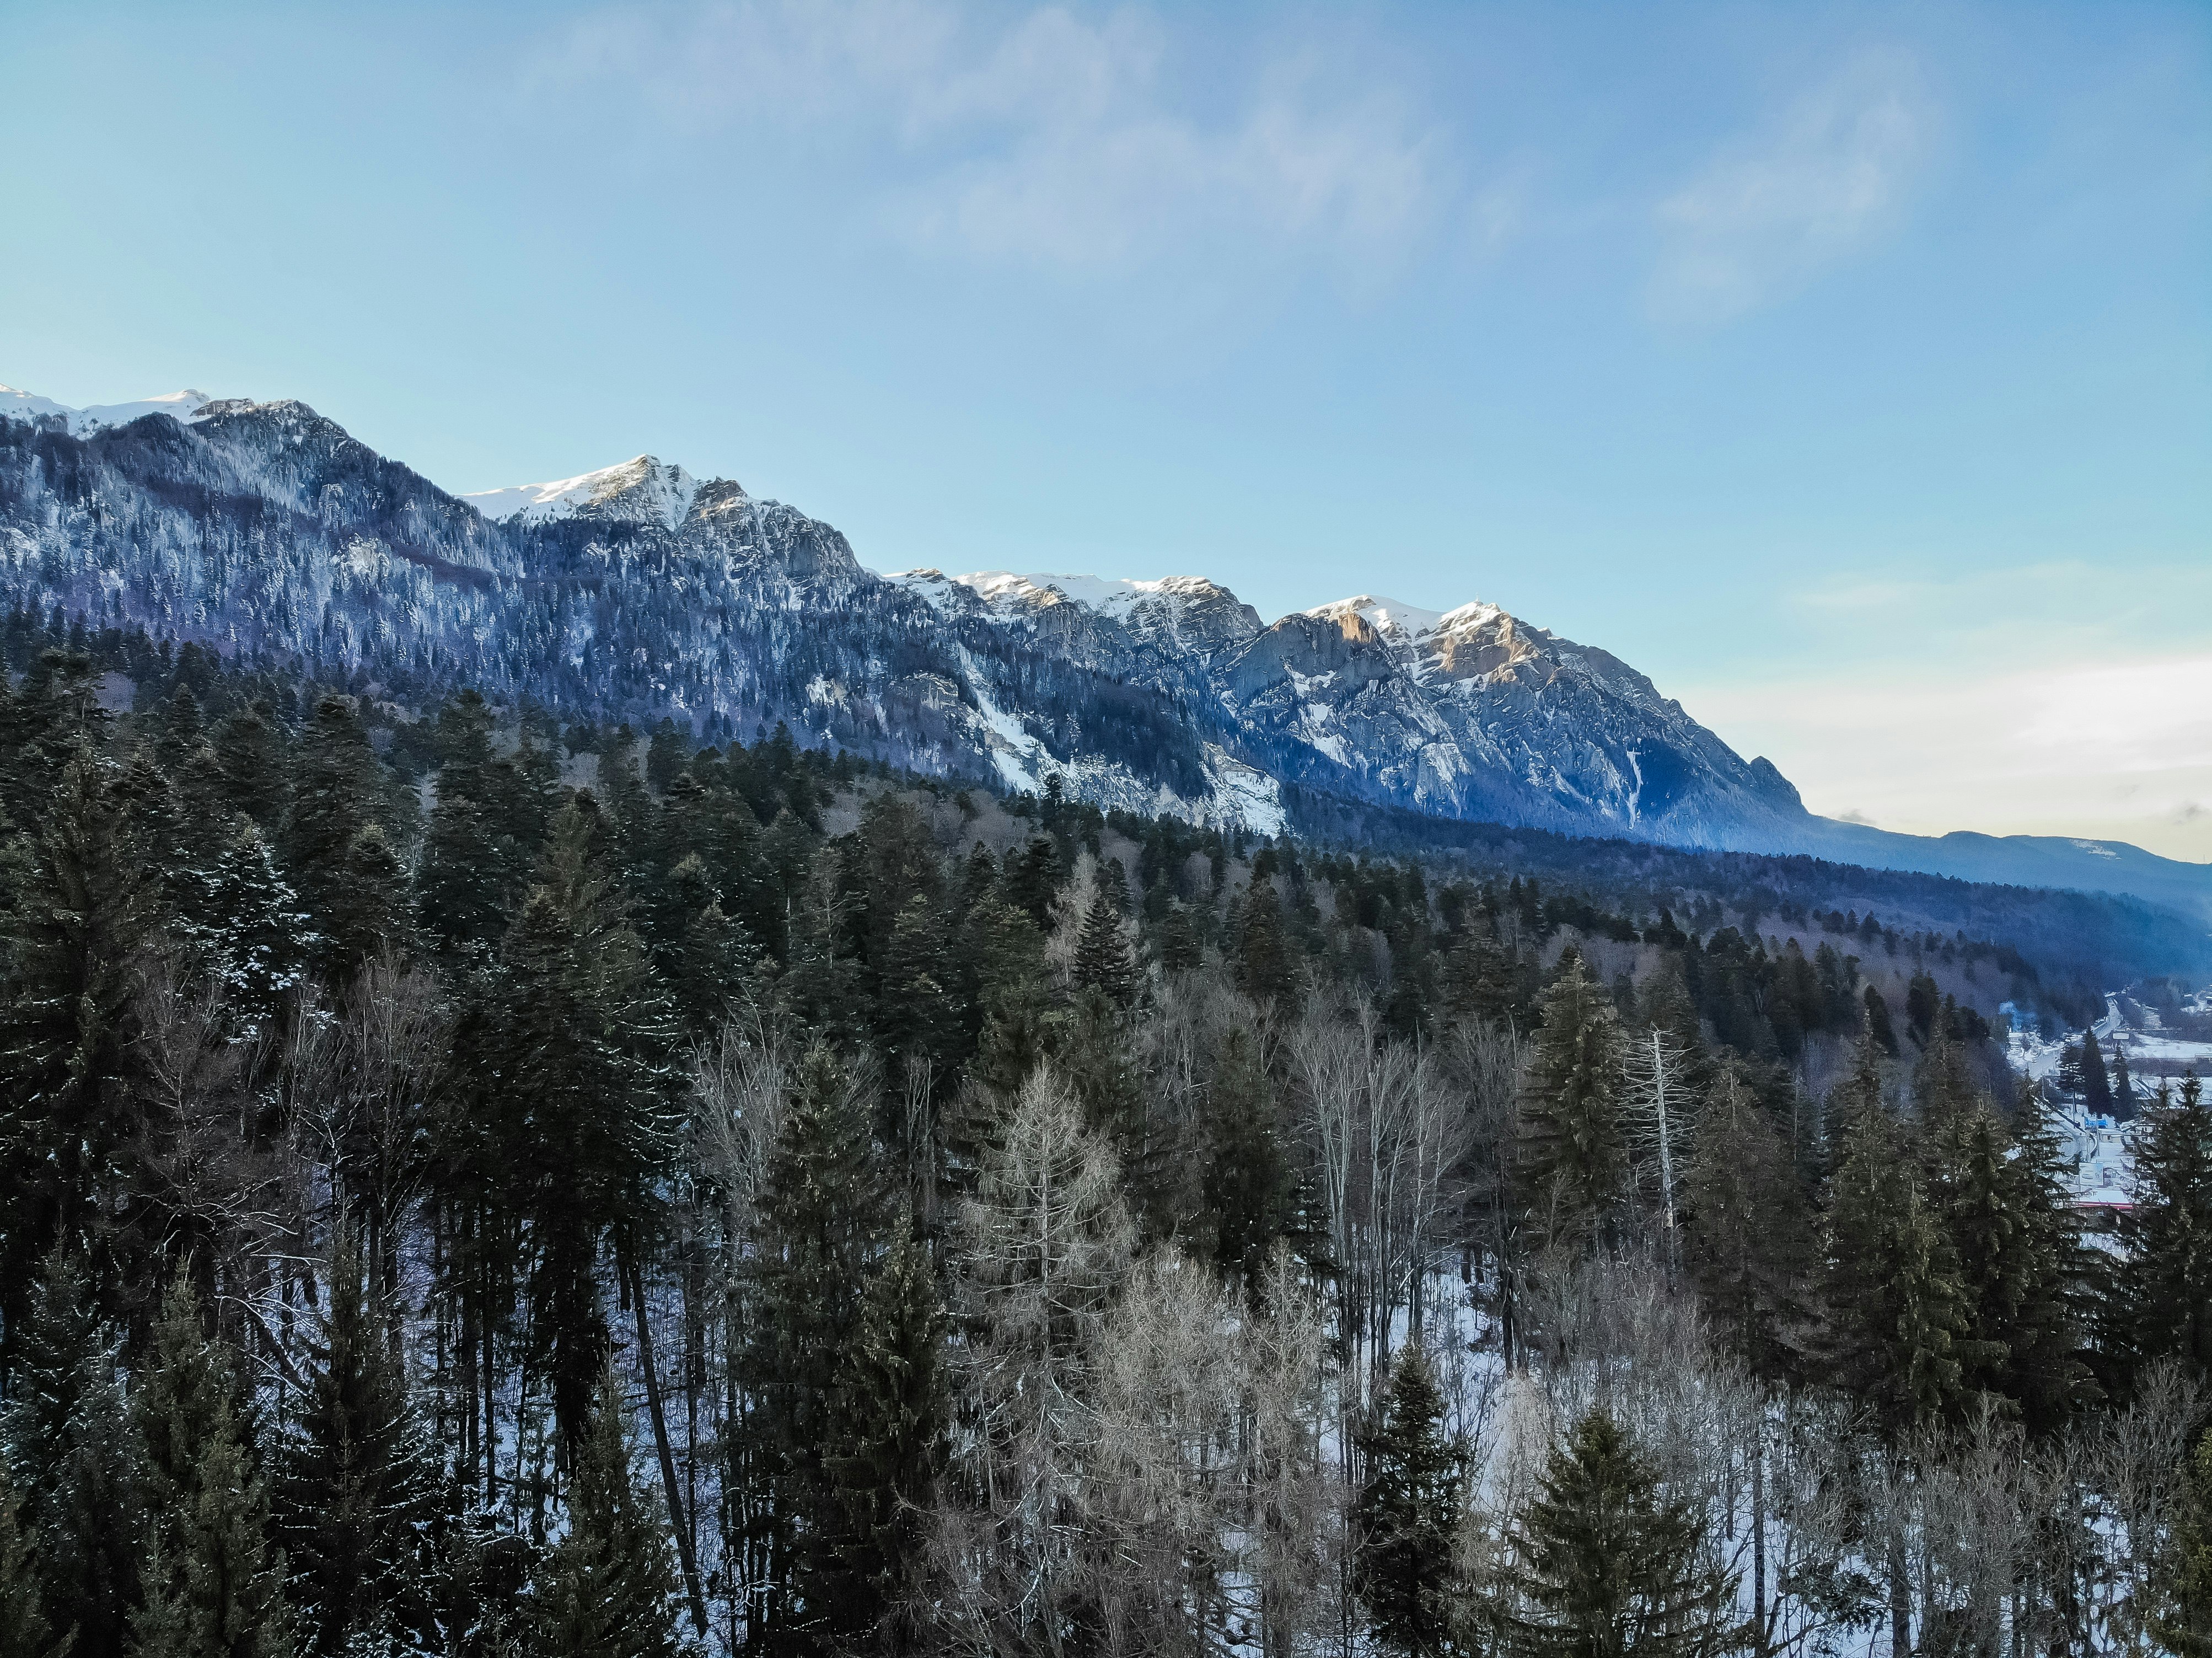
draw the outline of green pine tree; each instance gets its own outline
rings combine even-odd
[[[1847,1129],[1831,1182],[1823,1287],[1830,1374],[1870,1406],[1884,1426],[1897,1434],[1957,1418],[1968,1398],[1960,1349],[1970,1337],[1970,1316],[1954,1249],[1924,1192],[1922,1177],[1893,1122],[1879,1112],[1864,1112]]]
[[[282,1540],[304,1629],[304,1651],[337,1655],[356,1637],[402,1635],[426,1646],[436,1640],[426,1536],[432,1515],[434,1480],[411,1412],[395,1330],[368,1281],[356,1238],[349,1226],[333,1240],[319,1332],[309,1343],[308,1396],[286,1430],[274,1493],[276,1535]]]
[[[568,1531],[546,1554],[535,1576],[531,1652],[538,1658],[671,1658],[682,1649],[677,1631],[679,1602],[672,1546],[654,1500],[634,1477],[621,1387],[611,1370],[601,1376],[586,1430],[578,1442],[568,1501]]]
[[[15,1345],[9,1406],[0,1424],[27,1532],[35,1540],[35,1573],[45,1624],[81,1658],[122,1658],[131,1611],[140,1598],[140,1570],[145,1537],[136,1450],[118,1375],[118,1345],[96,1319],[86,1275],[76,1260],[56,1250],[41,1265]]]
[[[332,981],[341,986],[352,982],[364,962],[388,947],[406,955],[414,942],[406,866],[382,824],[371,821],[358,829],[345,849],[342,864],[321,896],[322,908],[314,918],[323,942],[319,955]]]
[[[1073,981],[1079,987],[1097,990],[1116,1005],[1126,1009],[1135,1001],[1140,983],[1136,963],[1124,932],[1121,910],[1109,889],[1103,883],[1085,915],[1073,965]]]
[[[2162,1088],[2159,1102],[2145,1114],[2134,1139],[2136,1185],[2134,1207],[2123,1217],[2122,1236],[2128,1253],[2119,1272],[2129,1359],[2138,1365],[2166,1357],[2179,1360],[2200,1384],[2212,1379],[2212,1105],[2208,1105],[2201,1079],[2192,1073],[2185,1077],[2177,1099]]]
[[[21,1509],[6,1454],[0,1452],[0,1658],[60,1658],[46,1622],[35,1561],[35,1539],[21,1526]]]
[[[131,1404],[131,1422],[143,1448],[143,1503],[149,1538],[143,1610],[133,1619],[133,1642],[140,1652],[202,1658],[288,1658],[292,1649],[290,1614],[284,1595],[283,1560],[268,1545],[270,1506],[238,1400],[238,1384],[226,1354],[202,1333],[199,1299],[181,1273],[166,1295],[150,1356]]]
[[[1721,1068],[1707,1096],[1681,1185],[1686,1225],[1685,1258],[1706,1311],[1723,1341],[1760,1376],[1777,1378],[1790,1368],[1818,1245],[1809,1223],[1810,1206],[1792,1163],[1789,1146],[1737,1067]]]
[[[1296,989],[1298,970],[1284,925],[1281,903],[1272,880],[1255,878],[1241,897],[1233,932],[1236,973],[1239,988],[1255,1001],[1266,1002],[1288,998]]]
[[[80,749],[62,762],[36,837],[33,868],[8,929],[10,944],[0,1010],[0,1335],[12,1351],[43,1254],[64,1239],[101,1237],[118,1216],[129,1216],[131,1153],[139,1139],[137,1112],[131,1093],[138,969],[153,921],[155,887],[118,793],[116,769],[97,753]],[[153,1270],[133,1260],[127,1273],[114,1261],[108,1281],[143,1282]],[[131,1241],[107,1240],[110,1259]]]
[[[1741,1650],[1752,1643],[1734,1616],[1736,1576],[1709,1558],[1697,1508],[1688,1497],[1668,1497],[1655,1469],[1606,1412],[1593,1409],[1551,1453],[1538,1496],[1512,1528],[1505,1581],[1511,1592],[1494,1606],[1496,1650],[1516,1658],[1602,1658],[1634,1654],[1639,1658],[1697,1658]]]
[[[1456,1619],[1450,1565],[1466,1479],[1463,1449],[1443,1432],[1444,1403],[1428,1359],[1418,1346],[1408,1346],[1398,1357],[1373,1427],[1362,1439],[1365,1471],[1353,1516],[1357,1546],[1353,1583],[1381,1643],[1394,1650],[1422,1658],[1449,1650]]]
[[[1291,1218],[1294,1194],[1292,1174],[1283,1143],[1278,1102],[1253,1030],[1239,1022],[1224,1033],[1205,1094],[1206,1143],[1201,1190],[1206,1211],[1215,1218],[1212,1258],[1218,1271],[1253,1289]]]
[[[843,1377],[833,1403],[823,1464],[830,1501],[822,1523],[826,1543],[812,1559],[801,1598],[826,1608],[829,1647],[842,1655],[872,1650],[900,1655],[921,1650],[927,1631],[927,1567],[931,1519],[949,1454],[951,1403],[945,1363],[945,1315],[929,1255],[909,1220],[902,1222],[864,1298],[846,1353]]]
[[[1968,1317],[1966,1337],[1959,1343],[1963,1388],[2007,1400],[2039,1430],[2056,1425],[2088,1380],[2070,1305],[2081,1274],[2077,1230],[2047,1135],[2017,1145],[1984,1102],[1939,1124],[1933,1133],[1931,1197],[1957,1257]],[[2040,1108],[2032,1091],[2020,1111],[2022,1124],[2033,1125]]]
[[[264,700],[234,712],[220,723],[210,744],[220,783],[222,806],[227,814],[246,813],[265,835],[275,835],[283,827],[288,801],[285,736],[273,709]]]
[[[1523,1206],[1539,1237],[1559,1242],[1595,1236],[1623,1196],[1628,1162],[1620,1116],[1621,1040],[1615,1005],[1577,952],[1566,958],[1545,998],[1516,1131],[1516,1172]]]
[[[805,1600],[806,1586],[822,1576],[821,1552],[830,1545],[823,1517],[833,1507],[833,1489],[823,1464],[833,1409],[842,1385],[868,1266],[883,1229],[883,1181],[870,1135],[870,1104],[866,1089],[826,1048],[817,1046],[801,1060],[760,1200],[759,1235],[748,1287],[750,1338],[737,1360],[744,1382],[756,1400],[738,1447],[744,1480],[762,1496],[759,1546],[766,1564],[755,1605],[763,1637],[803,1647],[819,1641],[831,1608]]]

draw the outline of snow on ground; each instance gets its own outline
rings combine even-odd
[[[24,391],[0,385],[0,417],[32,418],[62,416],[70,435],[82,437],[106,428],[121,426],[149,415],[165,415],[185,423],[197,419],[213,399],[196,390],[187,389],[152,398],[113,404],[73,408]]]

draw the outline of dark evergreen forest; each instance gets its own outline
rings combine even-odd
[[[891,773],[769,730],[701,750],[684,732],[574,724],[462,692],[426,707],[213,656],[17,622],[0,687],[0,1655],[559,1654],[1438,1654],[2212,1652],[2212,1108],[2194,1076],[2165,1085],[2136,1127],[2137,1201],[2106,1232],[2069,1205],[2054,1099],[2012,1078],[2002,1013],[2071,1027],[2119,980],[2193,962],[2185,928],[2142,907],[1768,860],[1417,825],[1315,798],[1279,839]]]

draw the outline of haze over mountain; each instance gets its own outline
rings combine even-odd
[[[571,478],[457,497],[374,451],[301,402],[210,398],[197,392],[85,410],[0,388],[0,602],[241,653],[301,657],[354,672],[359,689],[407,700],[465,683],[562,714],[675,719],[710,740],[783,720],[799,732],[921,771],[1039,789],[1052,773],[1098,802],[1279,831],[1300,789],[1470,820],[1689,847],[1790,853],[1978,879],[2122,892],[2212,914],[2212,870],[2157,858],[2124,843],[1960,834],[1925,840],[1813,816],[1771,762],[1742,757],[1628,664],[1479,601],[1434,613],[1365,592],[1268,623],[1227,589],[1197,575],[1135,581],[1073,575],[869,571],[836,530],[793,508],[647,456]]]

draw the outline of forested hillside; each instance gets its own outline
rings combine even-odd
[[[1370,855],[1328,834],[1272,838],[1099,809],[1058,788],[1001,798],[800,747],[782,727],[710,747],[455,695],[410,708],[185,653],[95,658],[18,632],[0,692],[0,902],[7,917],[0,1031],[0,1654],[866,1654],[2203,1652],[2212,1642],[2212,1107],[2190,1077],[2143,1116],[2135,1207],[2090,1237],[2067,1201],[2046,1101],[2004,1069],[1997,1004],[2067,1020],[2110,963],[2160,954],[2154,913],[1807,865],[1596,848],[1583,869],[1545,838]]]

